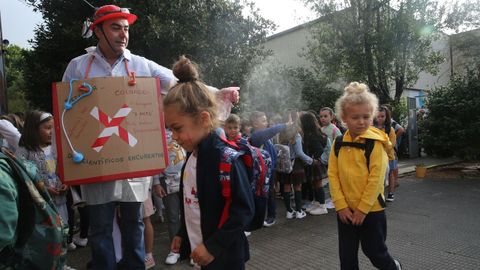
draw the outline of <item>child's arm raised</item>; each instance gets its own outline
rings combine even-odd
[[[284,130],[287,126],[286,124],[278,124],[268,128],[267,128],[263,130],[256,131],[251,134],[250,140],[252,145],[256,147],[260,147],[261,146],[267,141],[272,138],[277,134]]]
[[[244,231],[250,223],[254,215],[255,207],[252,193],[245,166],[240,160],[235,160],[232,162],[231,179],[231,196],[232,200],[227,220],[225,222],[212,236],[207,239],[204,239],[204,244],[210,254],[217,257],[235,241],[238,241],[240,237],[243,237]]]

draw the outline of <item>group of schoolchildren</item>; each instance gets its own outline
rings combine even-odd
[[[341,269],[358,269],[358,249],[361,242],[363,251],[375,267],[382,269],[401,269],[400,262],[391,257],[385,244],[386,226],[384,184],[389,181],[387,200],[394,201],[396,157],[395,150],[396,140],[389,109],[384,106],[378,107],[378,100],[365,84],[353,82],[346,87],[344,93],[336,102],[337,115],[345,127],[336,125],[333,110],[329,108],[322,108],[318,116],[313,112],[298,112],[291,109],[283,118],[271,117],[278,122],[268,125],[267,116],[262,112],[251,112],[248,121],[242,121],[237,115],[231,114],[222,124],[218,119],[218,109],[215,95],[200,81],[196,66],[187,58],[181,57],[172,70],[179,81],[163,98],[170,164],[162,174],[154,177],[152,188],[154,195],[162,198],[171,245],[165,263],[174,264],[181,259],[188,259],[193,267],[204,269],[245,269],[245,263],[250,257],[247,235],[249,226],[255,214],[256,204],[250,184],[248,164],[242,159],[233,159],[228,165],[229,177],[222,182],[221,161],[233,151],[227,142],[237,142],[244,137],[253,146],[267,151],[270,155],[272,168],[277,168],[271,176],[264,223],[265,228],[274,225],[276,221],[276,190],[280,193],[285,205],[287,219],[303,219],[309,213],[313,215],[328,214],[328,192],[337,215]],[[63,221],[68,222],[67,192],[68,188],[59,181],[55,174],[55,152],[51,149],[53,118],[50,113],[35,111],[26,115],[23,132],[17,141],[8,142],[10,146],[21,157],[35,162],[43,175],[48,192],[52,197]],[[153,202],[147,200],[144,204],[143,219],[145,226],[145,261],[147,269],[155,265],[153,258],[153,227],[150,218],[154,212]],[[86,244],[85,232],[76,239]],[[12,243],[1,243],[0,249]]]

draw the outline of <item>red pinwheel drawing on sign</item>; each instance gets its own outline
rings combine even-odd
[[[90,113],[92,116],[105,126],[105,127],[91,147],[96,151],[100,152],[103,147],[113,134],[115,134],[132,147],[136,145],[137,139],[130,133],[124,128],[120,126],[121,122],[125,119],[132,109],[125,104],[119,109],[113,118],[112,118],[98,108],[99,107],[94,107]]]

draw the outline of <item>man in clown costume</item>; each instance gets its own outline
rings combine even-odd
[[[92,269],[108,270],[117,268],[112,234],[115,209],[119,207],[121,219],[120,227],[122,231],[123,253],[122,265],[128,270],[145,269],[144,226],[141,216],[141,204],[147,199],[151,176],[147,177],[81,185],[83,199],[87,202],[90,221],[89,243],[92,251]],[[130,13],[128,9],[123,8],[113,5],[105,5],[95,10],[92,23],[89,27],[98,39],[97,47],[90,47],[86,49],[87,53],[72,59],[64,72],[62,82],[68,82],[72,79],[86,79],[96,77],[119,77],[128,76],[134,71],[136,76],[156,77],[160,79],[162,93],[166,93],[176,81],[171,70],[143,57],[131,53],[128,49],[130,27],[137,20],[137,16]],[[217,94],[228,96],[232,102],[238,102],[238,91],[230,89],[220,90]]]

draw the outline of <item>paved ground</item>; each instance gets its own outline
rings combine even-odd
[[[443,270],[458,269],[480,269],[480,212],[477,207],[480,203],[480,179],[428,179],[419,180],[409,176],[401,178],[395,201],[387,207],[388,231],[387,244],[392,255],[401,261],[405,269],[439,269]],[[321,216],[309,216],[302,220],[285,220],[285,211],[279,199],[278,221],[275,226],[256,231],[249,237],[250,243],[251,259],[247,265],[247,269],[339,269],[336,221],[334,212]],[[168,249],[167,233],[164,225],[156,222],[155,250],[154,256],[157,262],[157,269],[192,269],[185,263],[169,267],[162,264]],[[69,264],[79,269],[85,269],[85,264],[89,259],[89,250],[87,248],[74,251],[69,254]],[[360,255],[360,269],[374,269],[365,256]]]

